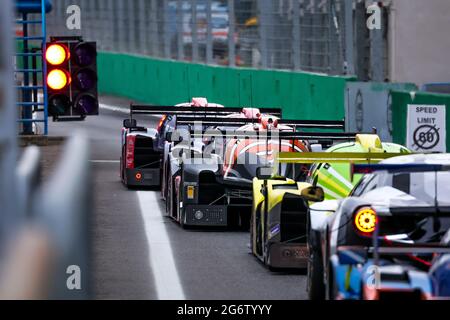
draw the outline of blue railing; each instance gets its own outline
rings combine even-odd
[[[33,124],[43,123],[44,127],[43,134],[48,135],[48,105],[47,88],[45,84],[45,77],[47,73],[44,55],[46,48],[46,13],[50,11],[52,7],[50,0],[30,0],[26,1],[20,0],[16,0],[16,11],[21,15],[21,19],[16,20],[16,25],[20,26],[23,34],[14,38],[23,46],[16,46],[23,51],[16,53],[17,60],[22,60],[22,66],[15,69],[16,79],[18,74],[23,74],[23,80],[21,84],[16,87],[20,94],[21,100],[16,103],[21,110],[20,117],[17,121],[22,124],[22,129],[21,134],[34,134],[39,132],[33,132]],[[29,28],[30,24],[36,27],[41,26],[39,35],[29,35]],[[32,20],[28,19],[29,14],[40,14],[40,18]],[[39,99],[39,93],[42,93],[42,100]],[[34,117],[34,114],[39,114],[41,117]],[[38,67],[38,62],[42,65]]]

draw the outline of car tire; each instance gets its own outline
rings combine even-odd
[[[171,216],[176,220],[179,219],[178,212],[179,203],[178,202],[178,197],[176,193],[175,182],[172,178],[170,182],[171,187],[170,196],[171,201],[170,212]]]
[[[165,199],[165,207],[166,215],[169,215],[170,217],[171,203],[172,200],[170,196],[171,189],[170,189],[167,187],[168,188],[167,195]]]
[[[324,271],[320,249],[317,245],[310,247],[310,259],[308,260],[307,273],[308,294],[310,300],[325,300],[325,288],[323,274]]]
[[[175,202],[176,204],[177,216],[179,219],[180,226],[184,229],[187,229],[187,227],[184,222],[184,210],[180,209],[180,199],[181,195],[179,189],[176,195],[176,200]]]
[[[254,254],[255,249],[253,245],[255,235],[253,219],[253,214],[250,223],[250,239],[249,248],[251,253]]]
[[[329,269],[329,276],[327,289],[328,293],[328,300],[335,300],[339,297],[338,296],[339,293],[337,284],[335,280],[335,276],[332,268],[330,264]]]
[[[169,168],[168,164],[167,164],[169,160],[168,159],[162,163],[162,168],[161,173],[162,171],[161,180],[161,198],[167,201],[169,194],[169,185],[171,178],[170,180]]]

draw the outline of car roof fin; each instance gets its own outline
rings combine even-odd
[[[376,134],[357,134],[356,137],[355,141],[360,144],[363,148],[369,152],[383,152],[383,148],[382,143],[380,137]]]

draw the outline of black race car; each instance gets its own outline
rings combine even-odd
[[[170,175],[166,178],[169,183],[167,198],[167,212],[183,226],[234,226],[238,225],[244,228],[249,227],[253,196],[252,191],[253,179],[261,168],[273,167],[276,152],[310,152],[313,148],[306,138],[314,137],[314,133],[307,133],[297,132],[293,126],[313,128],[334,127],[343,129],[342,121],[296,121],[268,118],[262,117],[259,122],[246,124],[232,131],[222,131],[220,125],[209,131],[192,131],[181,134],[182,138],[176,137],[170,151],[170,160],[165,162],[170,166],[165,171]],[[278,170],[281,175],[293,176],[296,180],[306,180],[306,171],[301,169],[302,165],[282,164]]]
[[[243,120],[260,116],[259,110],[252,108],[224,108],[221,104],[209,103],[203,98],[193,98],[190,103],[182,103],[175,106],[155,106],[130,104],[130,117],[124,120],[123,124],[121,142],[120,175],[123,182],[126,186],[160,186],[162,182],[162,193],[164,199],[167,193],[166,185],[162,179],[161,172],[165,166],[164,161],[168,159],[167,155],[167,151],[170,144],[166,139],[166,135],[176,129],[177,122],[180,128],[189,128],[189,123],[182,123],[175,121],[179,117],[184,117],[185,120],[196,119],[204,120],[208,118],[235,117]],[[136,115],[152,115],[161,116],[157,128],[150,128],[138,125],[136,119]],[[274,108],[264,110],[275,116],[281,116],[281,109]]]

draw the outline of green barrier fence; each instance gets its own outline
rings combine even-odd
[[[413,94],[407,91],[391,91],[392,99],[392,116],[393,140],[395,143],[406,144],[407,121],[407,108],[408,104],[438,105],[446,105],[446,126],[448,131],[450,128],[450,95],[444,94],[437,94],[421,92],[416,92]],[[447,151],[450,151],[450,140],[448,132],[447,134],[446,145]]]
[[[345,115],[344,101],[345,83],[355,79],[350,77],[337,77],[299,72],[249,69],[245,68],[232,68],[166,60],[160,60],[142,56],[123,54],[100,52],[98,58],[99,82],[99,91],[104,94],[118,95],[146,103],[165,105],[170,105],[190,100],[191,97],[201,96],[207,97],[209,101],[219,103],[233,107],[247,106],[262,107],[282,107],[284,117],[294,119],[319,119],[324,120],[343,119]]]

